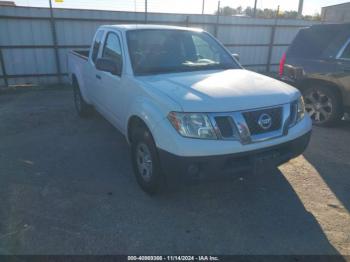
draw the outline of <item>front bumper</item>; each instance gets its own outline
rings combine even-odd
[[[312,127],[312,122],[309,116],[306,115],[299,123],[288,129],[288,134],[278,137],[255,143],[242,144],[239,140],[223,140],[197,139],[187,138],[180,135],[171,124],[169,120],[165,119],[159,122],[151,131],[155,140],[156,145],[158,148],[178,156],[191,157],[225,155],[238,153],[249,152],[262,148],[266,148],[282,144],[295,139],[307,133]]]
[[[160,159],[163,171],[165,173],[168,183],[178,182],[183,181],[194,180],[216,176],[220,173],[229,173],[251,169],[255,167],[256,163],[256,159],[263,159],[263,164],[270,164],[277,166],[289,161],[289,160],[298,156],[304,152],[309,143],[311,135],[311,130],[305,134],[293,140],[280,144],[264,148],[243,152],[230,154],[209,156],[190,157],[184,156],[178,156],[161,149],[158,149]],[[265,163],[264,156],[274,156],[266,160],[270,163]]]

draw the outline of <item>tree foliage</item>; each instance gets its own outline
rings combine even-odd
[[[254,15],[254,9],[250,7],[248,7],[244,9],[240,6],[236,8],[234,8],[227,6],[225,6],[220,8],[220,15],[227,16],[239,15],[253,17]],[[277,11],[272,9],[264,8],[266,9],[259,9],[259,7],[256,11],[256,17],[259,18],[275,18],[277,14]],[[279,12],[278,15],[279,18],[295,19],[299,17],[297,11],[285,11],[283,12]],[[314,14],[313,16],[309,15],[304,16],[300,17],[303,19],[312,20],[320,20],[320,17],[321,18],[319,14]],[[217,14],[217,11],[214,13]]]

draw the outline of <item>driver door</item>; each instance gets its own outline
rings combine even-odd
[[[124,108],[125,104],[123,103],[124,99],[125,89],[122,84],[123,80],[123,55],[121,43],[121,37],[119,33],[114,31],[109,31],[106,36],[101,54],[101,58],[113,60],[118,63],[120,69],[118,73],[114,74],[105,71],[97,70],[96,73],[96,77],[98,84],[97,89],[97,98],[106,118],[112,122],[116,126],[120,129],[122,126],[121,120],[124,113]]]

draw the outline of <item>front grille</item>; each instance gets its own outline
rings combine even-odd
[[[232,124],[232,118],[225,116],[217,116],[216,118],[215,116],[215,121],[220,131],[222,137],[224,138],[228,138],[233,137],[234,134],[234,130]]]
[[[278,107],[276,108],[260,109],[260,110],[244,112],[242,114],[246,121],[251,134],[252,135],[257,135],[273,131],[275,131],[281,128],[282,120],[282,107]],[[259,124],[259,119],[261,115],[266,114],[270,116],[272,120],[272,122],[271,126],[267,129],[263,129]]]

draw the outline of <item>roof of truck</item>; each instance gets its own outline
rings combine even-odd
[[[140,29],[158,29],[177,30],[183,30],[198,31],[202,31],[202,29],[196,28],[185,27],[173,26],[164,25],[146,24],[118,24],[114,25],[104,25],[100,27],[103,28],[112,28],[117,29],[121,31],[135,30]]]

